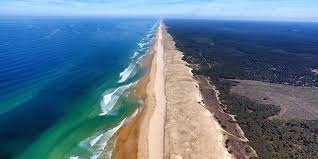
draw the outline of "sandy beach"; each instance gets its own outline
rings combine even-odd
[[[226,159],[232,157],[225,147],[225,139],[222,129],[213,116],[204,106],[202,100],[197,81],[193,77],[192,73],[186,62],[182,60],[182,52],[178,51],[172,38],[167,32],[164,24],[162,22],[158,29],[156,39],[152,48],[149,53],[147,60],[149,63],[150,68],[147,74],[138,84],[136,88],[136,94],[142,98],[143,104],[137,115],[121,128],[117,134],[116,145],[111,158],[124,158],[159,159],[163,158],[176,159],[183,159],[198,158],[202,159],[209,158]]]
[[[211,113],[206,109],[205,109],[197,81],[193,77],[191,70],[186,62],[182,60],[182,52],[178,51],[175,46],[175,43],[170,35],[164,30],[163,34],[164,36],[164,51],[165,71],[166,86],[165,84],[167,103],[165,126],[165,137],[164,158],[179,159],[192,159],[196,158],[205,159],[223,159],[232,158],[232,157],[225,147],[225,142],[226,138],[223,134],[223,130]]]
[[[136,117],[132,119],[129,123],[125,124],[118,132],[116,142],[116,144],[111,158],[128,159],[126,158],[133,159],[137,158],[139,159],[158,158],[162,158],[163,154],[164,131],[165,101],[164,78],[163,71],[164,65],[163,56],[162,33],[161,29],[162,25],[161,23],[158,29],[155,41],[147,56],[143,61],[144,65],[148,65],[149,67],[148,73],[139,81],[136,87],[136,94],[141,97],[143,104]]]

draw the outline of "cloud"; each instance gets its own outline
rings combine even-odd
[[[0,0],[0,14],[13,15],[99,15],[142,16],[161,16],[170,17],[193,18],[209,18],[232,19],[264,19],[269,20],[273,19],[310,20],[314,20],[318,21],[318,1],[314,0],[234,0]]]

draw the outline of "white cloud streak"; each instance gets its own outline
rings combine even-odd
[[[186,18],[209,18],[232,19],[257,19],[274,20],[278,19],[301,20],[305,20],[318,21],[318,1],[314,0],[304,0],[300,1],[296,0],[161,0],[157,1],[151,0],[72,0],[2,0],[0,3],[0,14],[15,15],[67,15],[83,15],[134,16],[160,16]]]

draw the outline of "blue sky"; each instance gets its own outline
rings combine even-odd
[[[158,16],[180,18],[199,18],[222,19],[244,19],[267,20],[289,20],[312,21],[318,21],[318,0],[0,0],[0,15],[41,15],[45,16],[52,15],[64,16],[77,15],[118,16]]]

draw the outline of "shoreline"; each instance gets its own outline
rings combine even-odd
[[[200,92],[198,81],[195,80],[190,68],[186,62],[182,60],[183,54],[176,49],[174,40],[167,31],[164,24],[161,22],[159,27],[153,44],[145,61],[149,67],[148,71],[142,79],[137,84],[135,90],[137,95],[140,96],[143,102],[138,114],[127,123],[122,126],[117,133],[116,143],[111,158],[124,159],[128,158],[133,159],[146,159],[169,158],[173,159],[194,158],[220,158],[229,159],[233,156],[227,151],[225,143],[226,137],[221,127],[211,112],[208,111],[204,106],[203,98]]]
[[[138,82],[135,88],[135,92],[141,98],[143,102],[141,106],[137,115],[119,129],[117,136],[115,147],[113,151],[112,158],[121,159],[134,159],[138,158],[147,159],[150,155],[149,151],[151,151],[151,155],[154,159],[159,157],[152,154],[161,155],[155,153],[158,152],[158,148],[153,146],[150,147],[149,145],[158,145],[163,144],[163,138],[155,141],[157,135],[164,135],[150,130],[150,125],[157,125],[157,117],[153,118],[152,114],[156,111],[155,107],[157,104],[156,100],[159,96],[155,94],[155,89],[160,90],[162,87],[155,86],[155,83],[165,81],[162,79],[156,79],[158,75],[158,68],[163,69],[163,61],[157,60],[158,56],[157,53],[159,49],[163,55],[162,49],[159,48],[162,47],[161,42],[159,42],[159,37],[161,29],[162,24],[161,23],[157,31],[155,40],[151,48],[143,61],[144,65],[149,66],[148,70],[144,77]],[[164,129],[159,127],[155,128],[152,127],[153,130],[157,130]],[[163,96],[159,97],[165,99],[166,98]],[[150,134],[155,137],[149,137]],[[162,89],[161,92],[165,92]],[[163,123],[160,124],[163,126]]]

